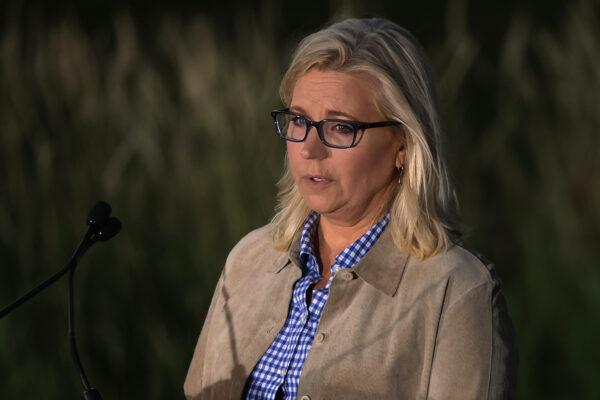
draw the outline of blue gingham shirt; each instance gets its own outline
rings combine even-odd
[[[300,259],[303,269],[302,277],[294,284],[288,316],[283,327],[274,341],[256,365],[248,379],[245,394],[245,400],[275,400],[278,390],[282,390],[284,400],[296,399],[300,376],[317,330],[321,315],[328,298],[330,286],[335,275],[341,269],[354,267],[358,262],[373,246],[388,224],[390,217],[389,212],[367,232],[335,257],[335,262],[331,267],[331,275],[324,288],[313,290],[311,300],[307,307],[306,294],[310,286],[321,280],[317,259],[313,250],[313,245],[317,232],[319,213],[311,212],[305,222],[300,242]]]

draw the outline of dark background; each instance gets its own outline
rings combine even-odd
[[[260,2],[224,1],[148,3],[142,2],[7,2],[0,9],[0,305],[5,305],[63,265],[85,230],[84,217],[95,200],[106,199],[124,223],[124,230],[114,241],[96,245],[85,258],[77,273],[77,307],[80,350],[90,378],[106,398],[182,398],[182,383],[216,280],[229,249],[248,231],[266,223],[273,214],[276,182],[282,170],[283,147],[273,133],[268,112],[280,105],[276,92],[292,50],[301,38],[331,21],[350,16],[384,16],[411,30],[426,48],[437,73],[441,113],[448,140],[446,148],[467,231],[467,241],[496,262],[519,338],[520,360],[518,396],[524,399],[600,399],[597,339],[600,335],[600,273],[598,266],[600,227],[600,108],[600,8],[597,1],[469,2],[460,0],[407,2],[372,0],[367,2],[351,1]],[[66,310],[67,282],[60,282],[0,322],[0,399],[77,397],[81,392],[68,350]]]

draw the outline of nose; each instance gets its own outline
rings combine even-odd
[[[301,142],[302,148],[300,152],[301,156],[306,159],[321,159],[326,157],[328,153],[328,149],[321,141],[315,126],[311,126],[305,141]]]

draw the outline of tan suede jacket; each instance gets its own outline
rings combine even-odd
[[[342,270],[336,275],[311,349],[302,371],[298,391],[298,400],[408,399],[511,399],[515,388],[517,360],[514,332],[500,288],[500,282],[492,266],[458,245],[445,252],[422,261],[398,251],[387,228],[374,246],[352,270]],[[208,400],[240,400],[248,376],[283,326],[287,316],[293,285],[301,276],[299,257],[299,237],[288,254],[272,250],[267,226],[249,233],[231,251],[217,286],[194,353],[184,385],[186,398]]]

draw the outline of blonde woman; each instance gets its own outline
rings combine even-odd
[[[276,134],[286,141],[287,153],[276,213],[270,224],[247,234],[231,251],[216,289],[183,388],[188,399],[315,399],[511,399],[515,384],[517,354],[512,326],[493,265],[462,247],[454,220],[454,199],[440,145],[440,131],[429,67],[422,51],[408,31],[385,19],[348,19],[303,38],[282,81],[280,95],[286,108],[272,112]]]

